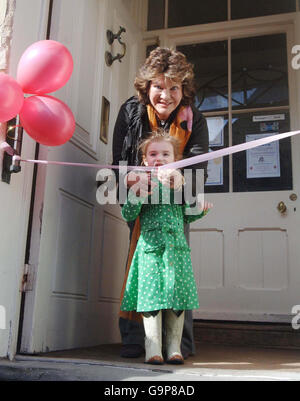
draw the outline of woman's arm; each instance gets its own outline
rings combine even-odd
[[[112,164],[117,166],[122,159],[122,151],[125,138],[128,131],[129,118],[125,103],[123,104],[120,109],[114,128],[113,137],[112,154],[113,152],[113,160]],[[119,181],[119,170],[114,170],[116,174],[117,182]]]

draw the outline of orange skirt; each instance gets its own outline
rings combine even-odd
[[[120,306],[121,304],[123,299],[124,293],[126,286],[128,275],[133,257],[136,247],[140,234],[140,221],[137,217],[132,234],[131,239],[129,250],[128,260],[127,263],[125,276],[122,288],[120,300]],[[134,311],[121,311],[120,309],[119,316],[122,318],[129,320],[133,320],[142,323],[142,314]]]

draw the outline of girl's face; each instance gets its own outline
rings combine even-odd
[[[147,148],[146,154],[143,158],[144,164],[147,166],[157,166],[157,167],[165,164],[170,163],[175,161],[174,149],[172,144],[170,142],[164,141],[154,141],[149,144]]]
[[[166,120],[181,102],[183,96],[181,83],[177,83],[168,78],[163,75],[159,75],[157,78],[151,81],[149,92],[149,99],[151,104],[154,108],[158,117],[162,120]]]

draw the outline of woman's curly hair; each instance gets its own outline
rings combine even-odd
[[[193,103],[195,95],[194,78],[193,65],[187,61],[186,56],[181,52],[167,48],[157,47],[152,51],[139,71],[135,80],[134,85],[137,91],[140,102],[146,105],[150,103],[148,95],[151,81],[162,74],[166,77],[177,83],[181,83],[182,87],[183,95],[181,102],[182,105],[190,105]]]

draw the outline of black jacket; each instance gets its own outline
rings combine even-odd
[[[151,132],[146,107],[140,103],[137,97],[130,97],[121,107],[115,124],[113,136],[113,165],[118,165],[120,161],[127,161],[129,165],[140,165],[141,161],[141,157],[138,153],[138,149],[139,143]],[[186,158],[202,154],[208,152],[209,142],[207,123],[203,115],[192,104],[193,118],[192,133],[185,147],[183,157]],[[196,165],[188,166],[194,171],[197,169],[204,169],[205,181],[207,177],[207,162]],[[176,115],[178,109],[175,109],[171,114],[165,124],[164,128],[168,130]]]

